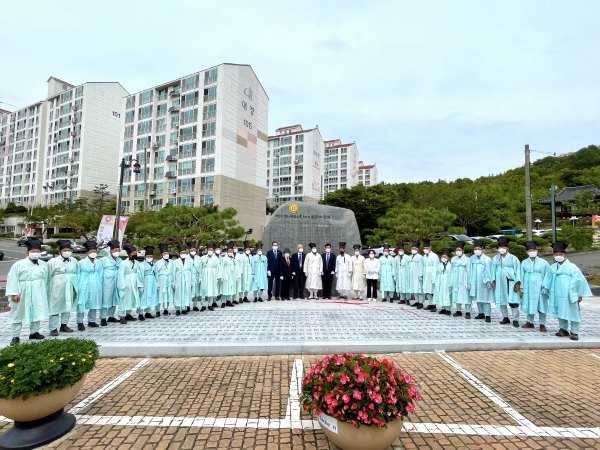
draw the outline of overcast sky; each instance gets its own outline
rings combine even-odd
[[[0,1],[0,101],[22,107],[46,97],[46,79],[51,75],[76,85],[88,81],[119,81],[130,93],[225,62],[251,64],[270,97],[269,134],[279,127],[299,123],[306,129],[318,124],[325,140],[339,138],[346,142],[356,141],[363,161],[378,164],[381,181],[392,182],[450,179],[494,174],[523,164],[523,145],[545,152],[570,152],[590,144],[600,144],[600,61],[600,0],[503,0],[494,2],[477,0],[299,1],[123,1]],[[15,109],[0,103],[0,108]]]

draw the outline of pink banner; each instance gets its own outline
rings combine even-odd
[[[111,240],[113,235],[116,218],[116,215],[103,215],[99,227],[96,240],[97,242],[105,244]],[[126,216],[121,216],[119,225],[118,238],[119,242],[122,244],[127,223],[129,218]]]

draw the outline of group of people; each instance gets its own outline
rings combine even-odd
[[[546,332],[546,314],[558,317],[560,329],[556,334],[578,340],[580,320],[579,305],[583,297],[591,296],[589,285],[576,265],[567,260],[565,243],[553,243],[555,264],[550,265],[538,255],[534,241],[526,242],[529,257],[522,262],[508,251],[508,239],[500,238],[499,254],[491,258],[484,254],[482,241],[474,241],[474,254],[469,258],[464,253],[464,243],[458,242],[453,258],[450,248],[445,248],[440,259],[432,250],[430,241],[423,238],[423,252],[419,241],[412,243],[410,254],[405,254],[404,243],[398,243],[395,256],[390,254],[391,246],[386,244],[381,257],[377,259],[373,249],[365,259],[360,253],[361,245],[353,245],[354,255],[346,254],[346,242],[339,242],[339,254],[334,254],[330,244],[326,244],[324,253],[319,254],[314,243],[309,244],[310,250],[306,255],[300,243],[293,254],[286,247],[282,253],[276,241],[264,256],[262,243],[257,244],[253,252],[247,241],[241,254],[235,242],[229,242],[223,253],[218,242],[204,245],[205,254],[199,255],[196,242],[178,245],[178,257],[173,261],[167,244],[159,244],[160,260],[154,261],[154,246],[146,246],[144,261],[138,262],[136,246],[124,245],[127,259],[121,260],[119,241],[108,242],[109,255],[99,259],[96,242],[86,242],[86,256],[78,261],[72,256],[71,241],[57,240],[59,255],[48,262],[40,261],[41,241],[34,239],[27,240],[27,257],[11,266],[7,281],[6,293],[11,311],[12,345],[18,344],[23,323],[30,325],[30,339],[45,339],[39,332],[41,319],[49,318],[50,336],[74,332],[69,326],[72,312],[76,313],[77,330],[85,332],[84,315],[87,310],[87,327],[96,327],[166,316],[172,303],[176,315],[185,315],[192,311],[212,310],[251,302],[263,302],[263,293],[267,289],[267,300],[287,300],[301,298],[317,299],[320,290],[324,299],[331,299],[334,276],[340,298],[347,300],[353,291],[355,300],[362,300],[365,289],[368,302],[377,300],[378,284],[384,301],[393,302],[396,293],[400,303],[450,316],[453,304],[456,310],[452,316],[462,316],[463,304],[466,320],[471,318],[472,304],[476,301],[479,313],[475,318],[491,322],[491,304],[499,306],[504,318],[500,323],[509,325],[508,310],[510,305],[513,326],[519,327],[519,309],[526,313],[527,321],[521,328],[534,328],[535,313],[539,314],[540,331]]]

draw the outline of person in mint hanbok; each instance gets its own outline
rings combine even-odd
[[[546,316],[549,310],[548,295],[548,290],[543,286],[545,281],[549,265],[544,259],[538,257],[538,251],[535,241],[526,241],[525,246],[529,257],[521,262],[521,284],[520,288],[521,300],[521,307],[523,311],[527,316],[527,321],[521,328],[530,329],[535,328],[534,321],[536,311],[539,315],[540,332],[547,332],[546,325]]]
[[[71,313],[77,310],[77,260],[72,257],[71,242],[68,240],[58,240],[59,254],[57,257],[53,258],[47,263],[48,273],[48,294],[49,322],[50,336],[59,336],[59,322],[60,324],[60,332],[70,333],[74,331],[68,325]]]
[[[213,303],[215,303],[218,295],[218,286],[217,275],[220,265],[220,258],[214,252],[216,245],[215,243],[209,243],[207,246],[207,254],[202,257],[202,271],[200,279],[201,283],[201,293],[200,297],[201,301],[201,312],[207,310],[214,311]]]
[[[552,244],[555,262],[549,266],[546,279],[544,283],[545,287],[549,292],[549,314],[558,318],[560,330],[555,335],[561,337],[565,337],[569,336],[569,321],[570,323],[570,340],[579,340],[579,335],[581,318],[580,311],[580,303],[584,297],[591,297],[592,295],[589,285],[579,268],[568,260],[566,252],[567,244],[562,242],[557,242]]]
[[[213,308],[218,308],[217,301],[220,301],[222,296],[222,285],[221,281],[217,281],[217,295],[213,301],[213,305],[212,303]],[[222,252],[220,243],[215,243],[215,247],[214,251],[219,260],[219,264],[221,264],[222,259],[224,256],[225,252]]]
[[[435,309],[431,309],[433,311],[437,310],[438,305],[440,308],[439,314],[451,315],[452,299],[452,292],[453,266],[450,261],[451,248],[444,248],[437,271],[434,285],[435,289],[433,300]]]
[[[237,292],[237,284],[239,273],[236,260],[233,251],[233,245],[231,242],[227,244],[226,253],[222,259],[217,274],[217,279],[221,281],[222,291],[221,304],[221,308],[227,307],[234,307],[232,300],[233,295]]]
[[[394,281],[400,304],[408,304],[411,296],[409,292],[409,279],[408,275],[409,269],[408,263],[409,257],[405,255],[404,246],[404,242],[399,242],[396,244],[397,248],[397,254],[394,259]]]
[[[494,279],[494,269],[492,259],[483,253],[483,241],[479,239],[473,240],[474,252],[470,259],[470,263],[471,267],[468,288],[471,299],[477,303],[479,313],[474,319],[485,319],[486,323],[491,323],[491,304],[494,303],[494,293],[492,283]]]
[[[451,283],[452,289],[452,300],[455,305],[456,311],[452,316],[457,317],[462,316],[462,306],[464,305],[466,319],[471,319],[472,303],[468,287],[470,280],[471,263],[469,258],[464,253],[465,241],[459,241],[456,246],[455,255],[451,260],[452,268],[452,279]]]
[[[97,242],[88,241],[83,244],[87,251],[85,258],[80,260],[77,264],[78,298],[77,319],[78,331],[85,331],[85,327],[83,323],[84,313],[88,309],[88,326],[93,327],[100,327],[96,322],[99,310],[102,308],[103,294],[103,270],[102,263],[97,258]]]
[[[236,241],[232,241],[233,247],[233,254],[236,261],[238,272],[238,277],[236,283],[236,291],[232,298],[232,303],[235,305],[243,303],[243,295],[242,286],[243,282],[242,275],[243,277],[242,269],[242,265],[239,252],[238,251],[239,249]]]
[[[395,288],[394,276],[395,270],[394,271],[395,265],[394,258],[390,254],[390,244],[384,244],[383,249],[383,255],[379,258],[380,268],[379,276],[380,278],[380,289],[382,297],[382,302],[388,302],[393,303],[393,299]]]
[[[142,295],[144,285],[142,279],[139,275],[140,263],[136,260],[137,254],[137,250],[135,246],[126,244],[123,248],[126,252],[128,256],[127,260],[121,262],[118,268],[117,277],[117,288],[119,296],[119,311],[121,318],[121,323],[125,324],[129,321],[133,321],[137,320],[131,314],[132,310],[141,306],[140,296]],[[142,314],[140,314],[140,320],[145,320]]]
[[[20,343],[20,334],[23,323],[29,324],[30,331],[29,340],[41,340],[46,338],[39,333],[40,321],[49,315],[47,292],[48,269],[46,263],[40,259],[42,242],[37,239],[30,238],[25,242],[28,248],[27,257],[13,264],[7,277],[6,294],[9,299],[11,331],[12,336],[11,345],[16,345]],[[8,380],[3,382],[8,384]]]
[[[520,288],[521,276],[521,271],[520,262],[516,256],[510,254],[508,247],[508,238],[502,237],[498,239],[499,247],[499,254],[494,256],[493,260],[494,268],[494,279],[492,284],[495,294],[495,300],[496,306],[499,306],[504,318],[499,324],[509,324],[508,311],[507,305],[511,307],[512,323],[514,327],[519,327]]]
[[[339,242],[339,254],[336,259],[335,269],[336,281],[336,289],[340,297],[347,301],[352,285],[352,258],[346,254],[346,242]]]
[[[264,290],[267,289],[268,284],[267,275],[267,259],[262,250],[263,244],[259,242],[256,246],[256,255],[253,256],[253,267],[252,265],[253,281],[252,288],[254,295],[253,303],[259,302],[263,302],[262,295]]]
[[[102,308],[100,312],[101,326],[107,326],[109,322],[120,322],[115,316],[116,309],[119,303],[117,287],[118,275],[118,268],[121,263],[120,252],[120,241],[112,240],[108,242],[110,254],[97,262],[102,266],[103,274]]]
[[[408,285],[410,290],[409,293],[415,297],[416,303],[409,305],[417,308],[418,309],[422,309],[425,296],[424,297],[423,284],[423,256],[419,254],[420,243],[416,241],[412,243],[411,255],[408,259]]]
[[[197,305],[200,298],[201,292],[201,288],[199,280],[201,278],[202,268],[202,262],[201,257],[197,255],[197,243],[192,241],[188,243],[189,254],[189,258],[191,262],[192,266],[192,295],[193,311],[200,311]],[[188,309],[189,312],[189,306]]]
[[[248,241],[244,241],[244,254],[238,256],[239,265],[241,272],[241,280],[240,303],[249,303],[248,295],[252,290],[253,278],[252,271],[253,261],[253,257],[251,254],[251,249],[250,245]]]
[[[170,302],[173,302],[173,284],[174,280],[171,266],[175,263],[170,260],[170,256],[168,248],[168,244],[162,242],[159,246],[159,250],[161,254],[161,259],[154,264],[154,272],[158,285],[157,287],[158,291],[158,310],[159,312],[162,306],[164,316],[170,315],[168,310]]]
[[[182,314],[187,315],[191,299],[193,286],[192,285],[192,263],[187,254],[187,246],[184,244],[178,244],[179,258],[171,264],[171,269],[174,293],[173,294],[173,301],[177,316]]]
[[[434,312],[437,310],[435,302],[433,302],[433,298],[435,290],[434,286],[439,264],[439,257],[432,251],[431,244],[429,239],[423,239],[423,282],[422,287],[425,298],[429,303],[426,309]]]
[[[154,246],[145,246],[145,255],[144,261],[140,263],[137,269],[138,277],[138,281],[142,288],[139,292],[140,302],[138,308],[138,315],[144,314],[144,319],[150,319],[160,317],[161,313],[161,305],[159,301],[159,287],[158,282],[154,268]],[[153,316],[151,311],[154,310],[155,314]]]

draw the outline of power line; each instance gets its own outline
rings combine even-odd
[[[528,151],[542,154],[551,155],[555,157],[558,155],[565,155],[569,153],[553,152],[549,152],[534,150],[530,150]]]
[[[1,101],[0,100],[0,104],[5,104],[16,108],[20,108],[18,106],[14,105]]]

